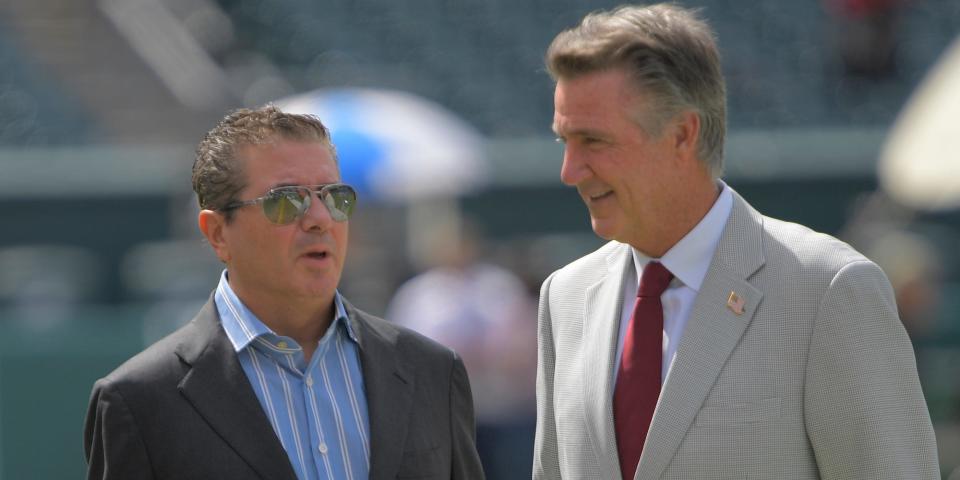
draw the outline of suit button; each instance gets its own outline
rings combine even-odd
[[[321,442],[318,448],[318,449],[321,454],[325,454],[328,452],[328,448],[325,442]]]
[[[312,376],[307,376],[306,378],[306,382],[307,386],[312,386],[313,384]]]

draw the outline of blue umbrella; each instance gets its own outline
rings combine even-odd
[[[451,112],[432,102],[405,92],[368,89],[322,89],[277,100],[274,104],[283,111],[316,115],[331,131],[332,139],[337,149],[343,180],[355,186],[364,198],[393,202],[404,202],[425,198],[454,196],[476,190],[487,183],[488,171],[481,135],[472,127]]]

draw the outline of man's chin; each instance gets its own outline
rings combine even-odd
[[[616,232],[615,227],[609,219],[598,219],[594,217],[591,217],[591,222],[593,230],[597,236],[605,240],[614,240]]]

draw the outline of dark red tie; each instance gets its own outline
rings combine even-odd
[[[623,480],[633,480],[660,392],[661,384],[663,317],[661,296],[674,276],[659,262],[651,262],[643,270],[634,309],[627,328],[614,392],[613,409],[617,444]]]

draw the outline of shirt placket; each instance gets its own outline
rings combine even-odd
[[[270,349],[267,353],[271,359],[279,365],[289,384],[289,393],[293,395],[302,394],[312,388],[313,377],[302,371],[309,367],[304,364],[302,350],[289,340],[284,337],[275,337],[271,335],[264,338],[278,349],[276,350]],[[296,458],[304,460],[295,464],[295,468],[300,474],[303,479],[334,478],[328,474],[324,476],[322,466],[317,464],[313,451],[315,446],[314,437],[316,436],[312,427],[312,412],[310,412],[310,403],[305,400],[307,425],[297,425],[295,429],[291,424],[291,435],[295,436],[294,443],[297,450]],[[305,449],[301,443],[308,439],[311,443]],[[296,418],[296,411],[290,412]]]
[[[311,452],[316,470],[320,478],[334,479],[339,477],[335,474],[335,460],[331,457],[334,449],[330,442],[332,438],[324,431],[318,396],[324,393],[323,377],[320,371],[320,365],[324,362],[333,342],[333,338],[338,332],[332,330],[331,335],[323,337],[306,368],[304,375],[304,382],[303,395],[309,421],[312,427],[310,431]],[[337,324],[333,324],[334,329]]]

